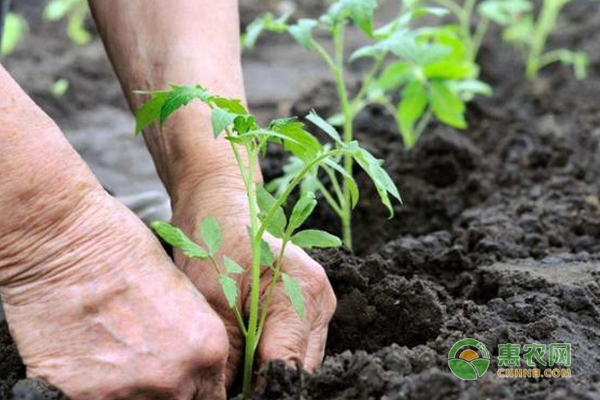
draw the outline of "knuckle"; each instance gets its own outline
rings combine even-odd
[[[324,270],[319,264],[310,268],[309,272],[306,276],[305,281],[305,289],[308,295],[313,296],[320,296],[329,291],[332,291],[328,278]]]

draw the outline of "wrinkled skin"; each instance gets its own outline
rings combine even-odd
[[[72,399],[100,400],[117,399],[225,399],[224,373],[228,350],[227,338],[222,321],[185,276],[176,269],[152,234],[133,214],[103,192],[99,190],[85,196],[85,201],[63,218],[45,222],[50,236],[43,238],[32,235],[20,238],[20,243],[31,250],[10,267],[12,281],[1,288],[11,332],[27,367],[27,376],[44,378],[61,389]],[[32,264],[44,265],[44,273],[36,276],[27,273],[25,267]],[[6,255],[0,262],[8,264]]]
[[[308,371],[313,371],[323,360],[328,325],[336,308],[336,298],[323,268],[298,247],[290,243],[286,248],[282,269],[300,283],[305,299],[305,315],[302,321],[296,314],[280,281],[277,285],[269,307],[263,335],[257,353],[259,364],[274,359],[283,359],[293,366],[298,364]],[[239,180],[232,180],[225,176],[205,180],[174,204],[174,223],[199,243],[198,227],[203,217],[210,216],[215,217],[223,232],[223,243],[220,255],[226,255],[247,269],[244,273],[236,276],[241,289],[237,307],[244,312],[247,320],[250,301],[252,254],[246,227],[250,225],[249,210],[246,194]],[[184,271],[224,321],[229,336],[230,352],[227,368],[226,380],[230,384],[237,371],[243,364],[244,337],[217,281],[217,272],[206,262],[189,259],[179,252],[175,252],[175,263]],[[261,278],[261,300],[272,278],[271,271],[265,271]],[[265,236],[273,253],[277,256],[282,241],[270,236]]]

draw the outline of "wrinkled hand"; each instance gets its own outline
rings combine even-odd
[[[6,267],[7,277],[1,288],[10,329],[26,366],[28,377],[42,377],[61,389],[74,400],[155,399],[225,399],[224,374],[228,350],[227,336],[222,321],[184,275],[174,266],[150,231],[132,214],[109,196],[98,193],[89,204],[71,209],[70,215],[55,221],[46,221],[30,236],[17,239],[3,237],[23,252],[0,256],[0,267]]]
[[[305,299],[305,319],[300,320],[284,291],[280,281],[277,285],[269,307],[264,330],[258,349],[258,359],[261,364],[274,359],[282,359],[294,366],[298,361],[310,373],[321,364],[324,354],[328,325],[336,307],[336,299],[323,268],[306,254],[303,250],[290,243],[286,248],[282,270],[294,278],[300,283]],[[174,201],[174,224],[199,243],[198,226],[204,217],[213,216],[222,229],[223,239],[219,262],[222,254],[228,256],[247,270],[242,274],[236,275],[240,292],[238,299],[238,309],[248,311],[250,300],[252,254],[246,227],[250,225],[249,208],[241,181],[224,176],[203,180]],[[189,259],[179,252],[175,252],[175,263],[182,269],[223,319],[229,336],[230,352],[227,364],[226,383],[230,385],[242,362],[244,347],[244,337],[238,326],[233,312],[228,305],[218,281],[218,274],[207,262]],[[261,299],[271,279],[271,271],[263,272],[261,283]],[[266,236],[273,254],[277,255],[281,245],[280,240]]]

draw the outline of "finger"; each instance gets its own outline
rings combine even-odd
[[[328,331],[327,324],[323,325],[319,325],[310,335],[304,364],[304,369],[312,374],[321,364],[324,357]]]

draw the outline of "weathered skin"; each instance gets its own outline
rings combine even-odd
[[[239,363],[243,341],[211,268],[176,255],[176,263],[187,277],[172,264],[155,238],[133,214],[107,194],[52,121],[28,97],[0,65],[0,225],[0,288],[8,322],[30,377],[43,377],[60,388],[73,399],[222,399]],[[161,89],[172,83],[201,83],[215,93],[244,99],[238,41],[237,1],[231,0],[217,2],[180,0],[175,8],[165,0],[130,0],[126,2],[91,1],[92,9],[110,56],[133,109],[143,100],[130,94],[133,89]],[[144,134],[159,174],[172,198],[175,222],[193,237],[202,216],[211,215],[218,219],[224,234],[223,252],[248,268],[251,255],[245,231],[249,215],[242,184],[228,142],[213,140],[207,111],[195,104],[175,114],[162,132],[152,128]],[[276,358],[299,362],[312,371],[322,360],[328,324],[337,301],[322,268],[299,248],[291,246],[285,253],[284,270],[301,282],[306,299],[306,318],[300,322],[280,286],[272,302],[258,356],[264,361]],[[243,275],[241,300],[245,303],[250,285]],[[274,251],[279,244],[270,238]]]

